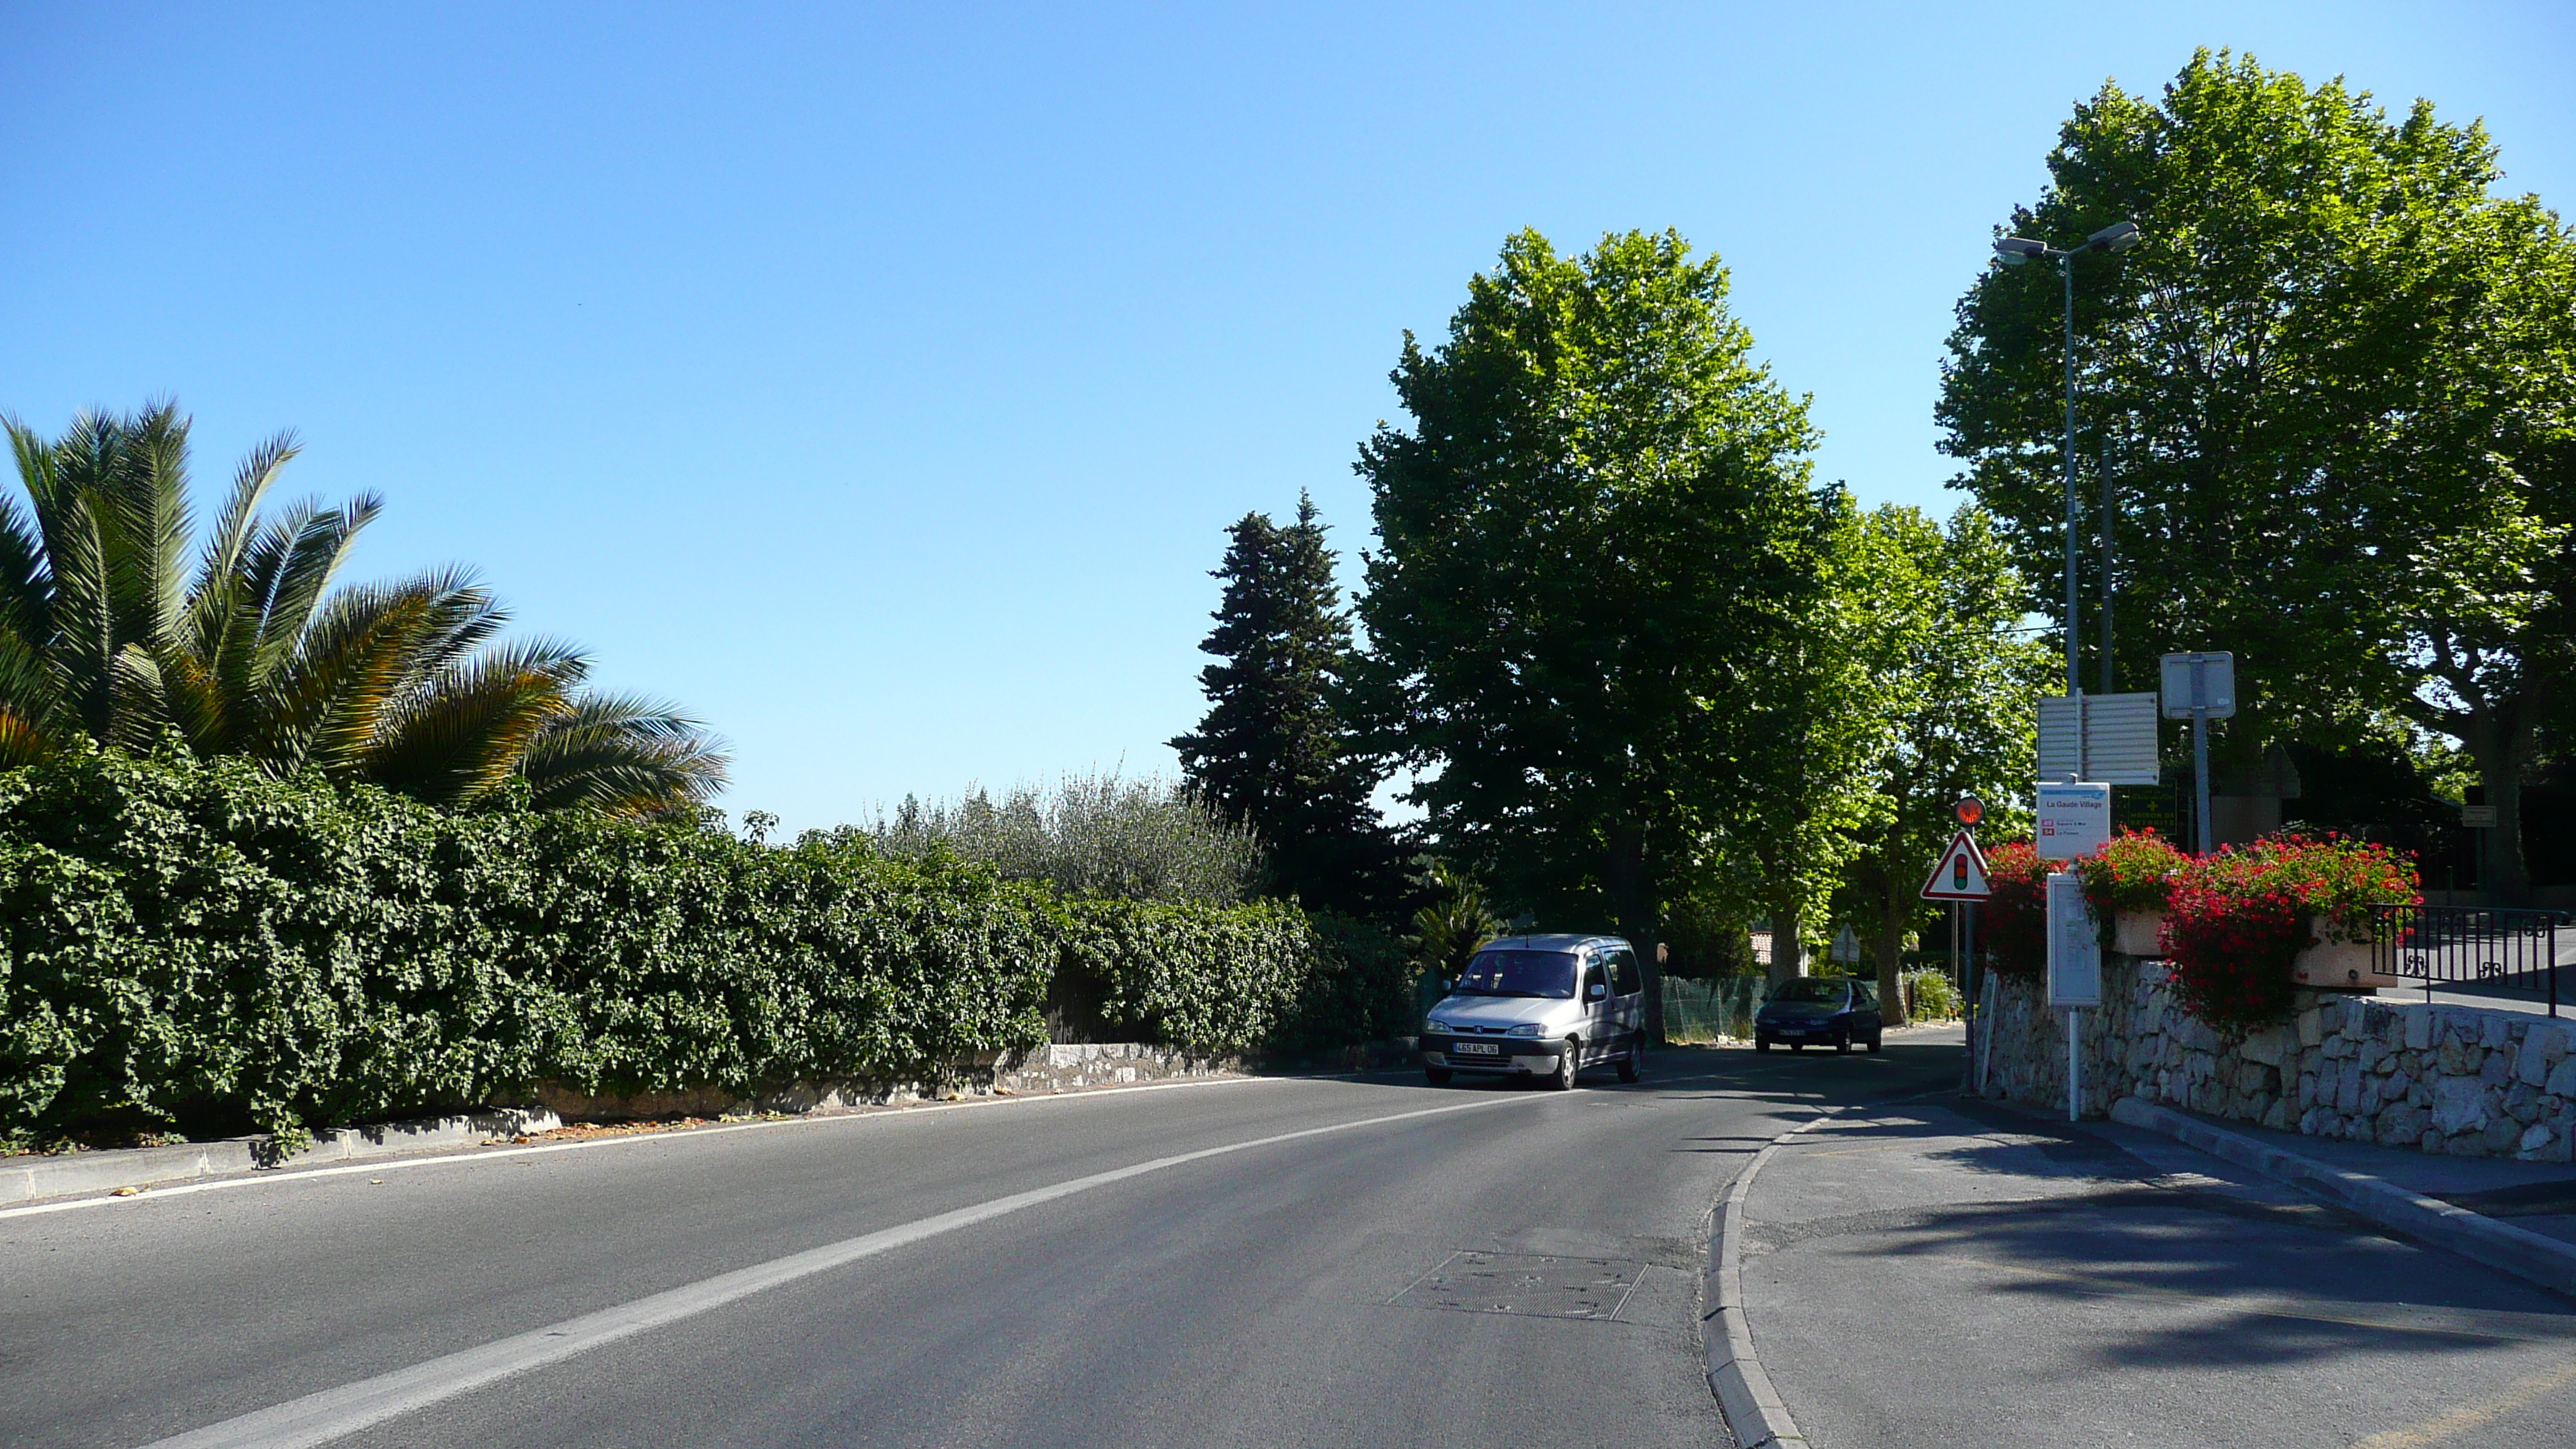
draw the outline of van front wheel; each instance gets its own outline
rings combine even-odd
[[[1568,1091],[1575,1087],[1579,1066],[1579,1045],[1570,1039],[1560,1050],[1556,1072],[1548,1079],[1551,1090]]]

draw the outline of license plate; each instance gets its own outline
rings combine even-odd
[[[1456,1042],[1451,1049],[1454,1054],[1492,1056],[1499,1055],[1499,1045],[1494,1043],[1472,1042]]]

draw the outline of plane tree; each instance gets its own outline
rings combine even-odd
[[[1607,918],[1636,943],[1652,972],[1662,904],[1765,804],[1792,809],[1798,793],[1754,777],[1796,761],[1762,712],[1797,689],[1782,673],[1821,586],[1819,558],[1833,536],[1832,503],[1810,487],[1807,454],[1817,439],[1804,399],[1789,394],[1753,356],[1753,337],[1726,307],[1727,274],[1714,258],[1694,259],[1678,234],[1615,233],[1576,257],[1527,230],[1508,240],[1494,269],[1473,279],[1443,341],[1428,348],[1409,335],[1392,378],[1410,423],[1382,427],[1363,445],[1357,469],[1371,483],[1378,547],[1366,555],[1367,689],[1386,748],[1417,772],[1411,791],[1443,845],[1483,868],[1504,898]]]
[[[2576,519],[2576,239],[2536,197],[2503,194],[2497,148],[2480,124],[2443,121],[2425,100],[2393,117],[2366,93],[2263,68],[2252,58],[2202,52],[2156,97],[2105,86],[2062,126],[2042,196],[2011,214],[2008,231],[2061,243],[2127,218],[2144,231],[2134,249],[2078,260],[2075,355],[2086,457],[2107,456],[2116,484],[2121,675],[2143,684],[2162,650],[2226,647],[2241,658],[2239,750],[2290,735],[2333,746],[2409,728],[2451,738],[2471,758],[2499,815],[2497,886],[2510,895],[2526,889],[2518,803],[2541,723],[2563,707],[2576,657],[2569,643],[2570,530]],[[1995,515],[2022,565],[2029,606],[2053,617],[2063,610],[2060,285],[2053,268],[1992,266],[1960,300],[1937,412],[1966,487]]]
[[[2005,838],[2020,823],[2036,761],[2031,723],[2036,697],[2052,688],[2059,663],[2046,642],[2017,631],[2023,589],[2004,539],[1981,509],[1961,508],[1944,526],[1917,509],[1888,504],[1860,518],[1846,556],[1849,587],[1861,605],[1857,649],[1883,732],[1868,770],[1874,806],[1853,830],[1845,870],[1846,897],[1867,924],[1883,1004],[1893,1025],[1904,1020],[1898,981],[1904,935],[1938,918],[1918,893],[1930,866],[1957,826],[1951,809],[1962,795],[1975,795],[1993,807],[1987,838]]]

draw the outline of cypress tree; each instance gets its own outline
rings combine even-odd
[[[1258,511],[1233,524],[1223,565],[1212,573],[1225,584],[1213,629],[1200,647],[1219,660],[1200,671],[1209,707],[1197,731],[1172,739],[1189,785],[1223,818],[1250,829],[1265,846],[1272,890],[1298,896],[1310,907],[1369,917],[1389,910],[1402,890],[1398,846],[1370,800],[1380,773],[1356,750],[1335,702],[1353,655],[1352,625],[1333,578],[1334,556],[1311,497],[1302,495],[1295,524],[1283,528]]]

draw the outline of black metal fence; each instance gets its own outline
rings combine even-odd
[[[2439,906],[2373,906],[2373,965],[2380,973],[2422,980],[2428,999],[2436,984],[2450,984],[2498,994],[2529,995],[2546,1000],[2550,1016],[2559,1015],[2561,959],[2576,963],[2576,923],[2563,911]]]

